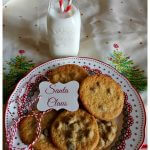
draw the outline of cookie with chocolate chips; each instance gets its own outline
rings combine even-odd
[[[117,117],[122,111],[124,103],[124,93],[121,88],[119,84],[114,81],[111,77],[101,74],[99,75],[95,75],[89,76],[85,79],[83,81],[80,86],[80,91],[79,89],[80,97],[81,101],[85,108],[93,115],[97,118],[99,119],[108,121],[113,119]]]
[[[99,133],[101,137],[99,140],[99,142],[96,148],[94,149],[97,150],[101,150],[105,149],[109,146],[111,145],[115,138],[117,133],[117,125],[115,121],[116,120],[109,121],[105,121],[97,120],[99,131]]]
[[[94,150],[96,147],[98,143],[99,139],[99,135],[98,126],[96,120],[93,116],[86,112],[80,109],[77,111],[73,112],[65,111],[59,114],[55,121],[53,123],[51,127],[51,134],[52,140],[57,147],[62,150]]]
[[[54,144],[53,144],[51,140],[51,136],[50,136],[48,131],[53,121],[57,115],[58,113],[54,110],[44,113],[41,119],[41,133],[39,137],[39,139],[37,139],[37,141],[32,145],[34,146],[32,146],[34,150],[58,150]]]
[[[38,124],[37,126],[37,121],[35,117],[36,116],[27,115],[29,116],[27,116],[22,119],[21,120],[19,123],[19,134],[21,139],[23,143],[28,145],[29,144],[30,144],[35,140],[37,135],[36,132],[37,128]]]
[[[66,65],[65,65],[58,67],[54,69],[47,75],[51,83],[58,83],[56,82],[66,83],[74,80],[79,82],[79,83],[85,78],[88,76],[88,72],[87,74],[86,70],[79,66],[74,64],[68,64]]]

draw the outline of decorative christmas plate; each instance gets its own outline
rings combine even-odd
[[[19,137],[17,126],[19,121],[24,115],[28,114],[28,112],[34,108],[37,101],[37,97],[39,92],[38,86],[41,81],[47,80],[46,73],[52,69],[65,64],[76,64],[81,66],[87,70],[90,75],[95,74],[105,74],[111,76],[116,82],[120,84],[125,94],[125,103],[122,114],[117,118],[118,124],[118,131],[116,139],[110,147],[110,149],[115,150],[137,150],[141,147],[143,142],[144,142],[145,132],[146,116],[144,106],[141,98],[137,91],[133,88],[129,81],[112,67],[105,63],[91,58],[77,57],[69,57],[67,58],[63,58],[52,60],[41,65],[35,68],[24,77],[17,85],[14,91],[11,95],[8,101],[5,114],[5,127],[7,140],[10,149],[16,150],[26,149],[30,149],[31,145],[28,146],[22,143]]]

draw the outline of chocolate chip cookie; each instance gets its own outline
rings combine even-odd
[[[37,141],[32,145],[34,146],[32,146],[34,150],[57,150],[56,146],[52,143],[51,138],[51,136],[50,136],[48,131],[52,123],[52,122],[57,115],[57,112],[54,110],[46,112],[45,112],[42,117],[41,120],[41,133],[39,137],[39,139],[37,139]]]
[[[80,97],[81,101],[86,109],[93,115],[97,118],[99,119],[108,121],[113,119],[117,117],[122,111],[124,103],[124,93],[121,88],[119,84],[110,77],[102,74],[101,75],[97,75],[89,76],[85,79],[83,81],[80,86],[80,91],[79,89]]]
[[[37,126],[37,121],[35,117],[30,115],[29,115],[25,117],[19,122],[19,134],[21,139],[24,144],[30,144],[35,140],[37,135],[36,132],[37,128],[38,124]]]
[[[99,142],[95,150],[101,150],[105,149],[109,146],[111,145],[114,140],[116,136],[117,130],[117,125],[115,121],[116,120],[108,121],[97,120],[99,131],[101,138],[100,137]]]
[[[57,147],[62,150],[94,150],[96,147],[98,143],[99,139],[99,135],[98,126],[96,120],[93,116],[86,112],[80,109],[77,111],[73,112],[65,111],[60,114],[59,115],[53,123],[51,129],[50,133],[51,131],[52,140]]]
[[[65,65],[58,67],[54,69],[47,75],[51,83],[58,83],[56,82],[66,83],[74,80],[79,82],[80,83],[84,78],[88,76],[88,72],[87,74],[86,70],[79,66],[74,64],[68,64],[66,65]]]

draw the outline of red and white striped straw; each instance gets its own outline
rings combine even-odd
[[[68,0],[68,5],[71,5],[72,4],[72,0]]]
[[[65,10],[63,11],[67,12],[71,10],[72,0],[68,0],[68,4]]]
[[[61,11],[64,12],[64,9],[63,0],[59,0],[59,3]]]
[[[71,8],[72,2],[72,0],[68,0],[68,3],[66,8],[64,8],[64,1],[63,0],[59,0],[59,2],[60,8],[62,12],[66,12],[70,11],[72,7]]]

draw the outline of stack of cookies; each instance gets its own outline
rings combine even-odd
[[[25,117],[20,121],[19,126],[19,131],[22,142],[29,145],[32,144],[32,148],[35,150],[103,150],[110,146],[114,140],[116,136],[117,130],[117,125],[114,119],[119,116],[122,111],[124,103],[124,93],[119,85],[111,77],[102,74],[89,76],[87,72],[81,67],[77,65],[70,64],[68,65],[64,65],[52,70],[48,75],[48,77],[51,83],[58,83],[56,82],[66,83],[74,80],[80,82],[79,95],[79,100],[80,108],[74,112],[70,112],[65,110],[57,111],[54,110],[45,112],[40,112],[36,111],[36,117],[34,115],[29,115]],[[41,130],[38,136],[36,131],[38,122],[36,118],[37,116],[40,118],[40,124]]]

